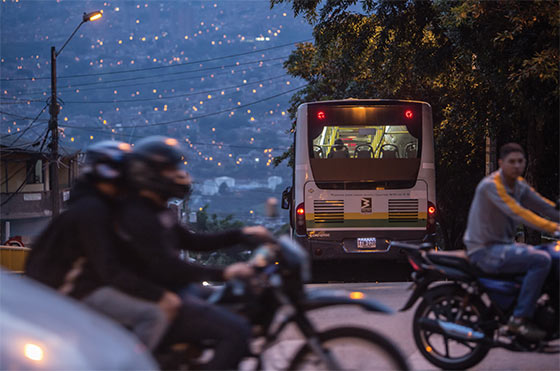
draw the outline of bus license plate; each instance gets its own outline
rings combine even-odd
[[[357,238],[357,248],[360,249],[375,249],[376,247],[376,238],[372,237],[370,238]]]

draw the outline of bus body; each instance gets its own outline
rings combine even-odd
[[[284,192],[282,206],[290,209],[290,224],[293,237],[308,249],[313,259],[370,258],[405,260],[405,256],[389,246],[390,240],[419,241],[435,230],[435,171],[431,106],[426,102],[398,100],[370,100],[348,99],[344,100],[304,103],[298,107],[294,149],[295,159],[292,187]]]

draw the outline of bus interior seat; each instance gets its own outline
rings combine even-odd
[[[358,145],[355,150],[354,155],[355,158],[373,158],[373,149],[370,145],[364,144],[360,145]]]
[[[381,153],[380,158],[386,158],[384,159],[393,158],[398,158],[398,149],[396,145],[390,144],[386,144],[381,147]]]
[[[408,143],[405,148],[405,154],[406,158],[416,158],[417,156],[417,148],[415,144],[416,143],[410,142],[412,143]]]
[[[316,158],[324,158],[324,154],[322,148],[318,146],[314,145],[313,148],[313,157]]]
[[[337,150],[337,148],[336,146],[332,146],[330,151],[328,155],[328,158],[349,158],[349,152],[347,147],[345,146],[342,147]]]

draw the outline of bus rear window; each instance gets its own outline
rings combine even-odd
[[[316,181],[322,182],[369,182],[370,186],[363,184],[357,188],[381,186],[400,188],[414,184],[418,172],[421,154],[422,110],[419,104],[407,103],[403,104],[360,106],[350,104],[340,105],[309,105],[308,110],[308,147],[312,171]],[[350,183],[344,187],[354,187]]]
[[[325,125],[319,135],[311,139],[312,150],[310,154],[312,158],[328,159],[333,158],[363,158],[376,159],[399,158],[419,158],[419,153],[418,148],[419,144],[419,140],[410,133],[405,125],[394,125],[358,126],[353,127],[347,126]]]

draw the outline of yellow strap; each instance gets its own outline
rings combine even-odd
[[[544,230],[551,233],[555,232],[558,227],[556,223],[547,220],[537,215],[529,210],[522,207],[508,194],[505,187],[502,182],[501,177],[498,171],[494,177],[494,182],[496,186],[498,194],[504,203],[517,215],[527,222]]]

